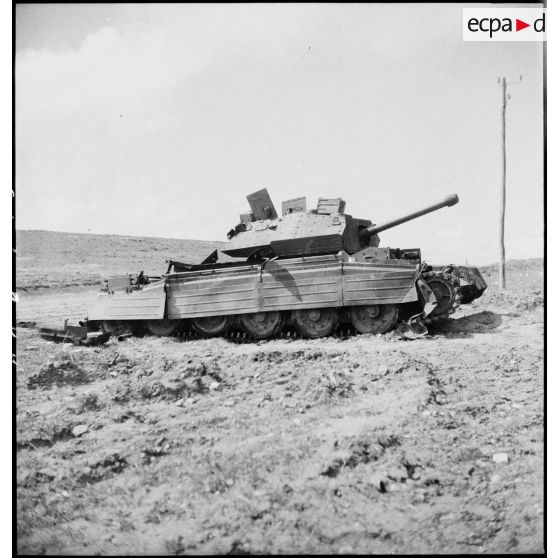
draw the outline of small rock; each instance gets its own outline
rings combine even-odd
[[[56,472],[54,470],[47,468],[43,468],[38,471],[38,475],[40,476],[44,479],[50,481],[54,480],[58,476]]]
[[[212,381],[209,387],[210,390],[215,391],[222,391],[223,388],[221,383],[220,383],[216,381]]]
[[[232,487],[234,483],[233,479],[229,478],[228,477],[225,482],[227,486]]]
[[[298,426],[299,425],[301,424],[301,420],[299,418],[295,418],[293,422],[294,422],[294,424]]]
[[[370,484],[380,492],[384,493],[388,491],[388,489],[390,482],[384,475],[377,474],[372,476],[369,480]]]
[[[181,407],[185,406],[184,405],[184,401],[185,400],[181,399],[177,401],[176,401],[175,405]]]
[[[231,400],[228,400],[223,403],[224,406],[234,406],[235,404],[235,402]]]
[[[72,434],[74,437],[78,437],[84,434],[88,431],[89,426],[87,425],[78,425],[72,428]]]
[[[431,414],[432,413],[428,410],[424,410],[422,413],[423,416],[430,416]]]
[[[379,364],[377,368],[377,373],[381,375],[386,375],[389,371],[389,367],[385,364]]]
[[[403,467],[392,467],[386,471],[386,476],[390,479],[394,481],[399,482],[403,481],[407,479],[407,470]]]
[[[60,496],[55,494],[55,495],[48,497],[45,502],[48,508],[49,507],[54,506],[60,502]]]
[[[508,463],[509,459],[508,455],[505,453],[497,453],[493,454],[492,459],[495,463]]]

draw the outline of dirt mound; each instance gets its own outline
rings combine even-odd
[[[90,380],[87,374],[82,368],[71,361],[59,362],[61,361],[54,361],[41,368],[38,373],[30,377],[28,381],[28,388],[33,389],[39,387],[48,388],[54,385],[58,386],[69,385],[76,385],[88,383]]]
[[[128,466],[128,461],[117,453],[114,453],[96,462],[90,466],[87,466],[82,470],[77,479],[79,483],[84,484],[97,483],[108,479],[123,472]]]
[[[377,461],[384,453],[386,449],[400,445],[401,443],[399,439],[396,435],[383,435],[375,439],[368,436],[361,436],[350,442],[348,449],[348,455],[342,458],[337,458],[327,466],[327,467],[321,474],[328,477],[333,478],[337,477],[343,468],[354,468],[360,464],[366,464]],[[335,445],[337,450],[338,444]]]

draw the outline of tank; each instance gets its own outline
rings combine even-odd
[[[228,232],[229,245],[223,252],[231,256],[244,257],[255,259],[266,256],[283,258],[288,257],[333,254],[342,250],[351,255],[368,247],[377,247],[380,241],[378,233],[444,207],[450,207],[459,201],[458,196],[454,194],[437,203],[402,217],[374,226],[370,220],[355,218],[345,213],[345,202],[340,198],[329,199],[319,198],[317,209],[306,212],[306,198],[298,198],[283,202],[283,217],[278,217],[267,191],[263,189],[247,197],[251,209],[251,213],[241,214],[239,224]]]
[[[305,197],[283,201],[279,216],[265,188],[247,196],[250,211],[240,215],[240,222],[227,233],[228,242],[222,253],[236,260],[219,263],[217,250],[199,264],[169,260],[166,272],[154,278],[144,274],[119,276],[107,280],[97,303],[90,311],[88,319],[93,326],[112,332],[124,329],[162,335],[178,333],[207,337],[226,335],[263,339],[283,334],[317,338],[333,334],[361,333],[383,334],[397,327],[401,334],[412,337],[426,334],[428,325],[435,321],[447,318],[462,303],[468,303],[482,295],[487,286],[479,270],[473,267],[450,265],[434,267],[423,261],[420,249],[380,247],[379,233],[432,212],[458,204],[459,198],[454,194],[412,213],[379,224],[347,214],[342,198],[320,198],[315,209],[307,210]]]

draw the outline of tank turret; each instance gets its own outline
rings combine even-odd
[[[454,194],[437,203],[399,218],[377,225],[366,219],[355,218],[345,213],[345,202],[340,198],[320,198],[316,209],[306,211],[306,198],[296,198],[282,203],[282,216],[279,217],[266,189],[262,189],[246,197],[251,209],[250,213],[241,214],[239,224],[228,232],[229,244],[222,252],[230,256],[257,259],[274,256],[279,257],[299,257],[337,253],[342,250],[351,255],[369,247],[377,247],[379,243],[378,233],[444,207],[449,207],[459,202],[458,196]]]

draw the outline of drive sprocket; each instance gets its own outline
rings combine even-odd
[[[432,271],[426,272],[422,275],[434,293],[438,302],[438,306],[434,310],[428,317],[428,321],[438,321],[446,319],[450,315],[454,313],[459,306],[461,301],[461,295],[459,289],[459,277],[452,266],[448,266],[440,271]]]

